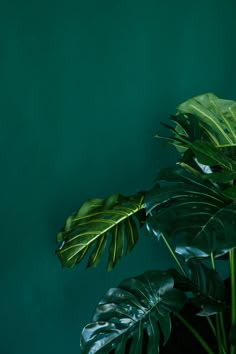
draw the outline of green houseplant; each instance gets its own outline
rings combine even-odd
[[[236,242],[236,102],[218,98],[214,94],[208,93],[190,99],[180,105],[175,115],[171,117],[170,125],[164,124],[169,131],[169,136],[164,137],[167,142],[175,146],[179,153],[179,158],[175,166],[162,169],[158,174],[155,185],[150,191],[143,191],[128,197],[118,194],[112,195],[105,199],[91,199],[85,202],[76,213],[68,217],[64,226],[57,236],[58,245],[57,254],[63,266],[73,267],[88,255],[88,266],[97,266],[107,246],[109,254],[107,267],[110,271],[124,254],[129,253],[138,241],[140,228],[145,227],[149,232],[165,243],[176,263],[177,269],[153,270],[123,281],[119,286],[111,289],[104,295],[96,309],[91,323],[84,327],[81,337],[82,353],[114,353],[119,354],[130,353],[139,354],[172,353],[165,350],[173,339],[172,330],[176,323],[181,325],[181,331],[186,330],[190,335],[193,349],[197,342],[199,346],[198,353],[235,353],[236,335],[236,302],[234,253]],[[226,294],[226,284],[215,267],[217,258],[229,264],[228,296]],[[188,349],[181,347],[174,353],[186,353]],[[199,318],[202,322],[200,326],[195,327]],[[182,334],[182,343],[186,340]],[[203,322],[205,326],[202,334]]]

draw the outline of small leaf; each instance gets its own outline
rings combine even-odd
[[[195,115],[183,113],[184,114],[179,114],[171,117],[172,121],[173,121],[177,124],[176,129],[178,134],[184,134],[188,137],[189,141],[193,141],[201,139],[202,135],[202,131],[199,122],[199,120]]]

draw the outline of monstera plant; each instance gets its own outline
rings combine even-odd
[[[236,216],[236,102],[218,98],[214,94],[208,93],[190,99],[180,105],[175,115],[170,117],[170,124],[164,124],[170,135],[162,137],[177,149],[180,157],[174,166],[162,169],[158,174],[155,185],[151,190],[139,192],[131,196],[114,194],[105,199],[89,199],[72,215],[68,217],[63,228],[57,235],[59,246],[56,252],[63,266],[72,267],[80,263],[84,258],[88,256],[88,267],[97,266],[107,248],[109,254],[107,267],[110,271],[123,256],[130,252],[137,243],[143,227],[165,244],[176,263],[176,269],[152,270],[125,280],[104,295],[96,308],[91,322],[83,329],[81,337],[81,349],[83,354],[108,353],[123,354],[188,353],[196,348],[197,353],[236,353],[236,301],[235,278]],[[216,265],[218,260],[228,263],[229,279],[224,281]],[[183,342],[190,336],[191,348],[186,350]]]

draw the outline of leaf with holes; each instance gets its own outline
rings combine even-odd
[[[201,254],[208,257],[212,253],[217,256],[221,255],[229,251],[229,249],[236,247],[235,229],[236,221],[236,203],[232,200],[223,195],[219,188],[215,187],[212,183],[203,179],[200,173],[193,173],[179,165],[175,166],[177,167],[164,169],[159,173],[158,180],[170,183],[162,187],[157,186],[146,195],[144,206],[148,215],[147,222],[147,227],[155,234],[162,232],[166,237],[170,237],[174,240],[177,252],[184,250],[183,254],[185,258],[197,257]]]
[[[148,354],[159,353],[159,345],[160,341],[165,344],[169,338],[171,330],[171,322],[170,313],[180,311],[186,300],[185,294],[181,291],[174,288],[174,280],[167,272],[157,271],[149,271],[139,276],[122,281],[119,287],[110,289],[102,299],[96,309],[91,323],[86,326],[83,330],[81,340],[82,354],[107,354],[112,350],[116,353],[122,354],[126,353],[133,354],[140,354],[144,352]]]
[[[236,101],[221,99],[211,93],[207,93],[192,98],[184,102],[178,106],[176,115],[171,116],[171,121],[174,122],[174,126],[163,124],[165,126],[172,132],[172,136],[163,136],[157,135],[157,137],[164,138],[168,140],[170,144],[174,145],[182,155],[189,149],[189,144],[198,140],[202,142],[207,143],[222,150],[226,156],[235,159],[236,147]]]

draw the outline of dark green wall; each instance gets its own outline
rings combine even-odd
[[[2,1],[0,14],[1,46],[1,127],[0,131],[1,151],[1,289],[0,354],[62,354],[79,353],[79,336],[82,328],[90,318],[93,308],[106,289],[117,284],[122,278],[137,274],[157,266],[164,267],[168,265],[167,252],[152,238],[142,239],[132,254],[121,262],[113,272],[106,274],[104,262],[99,268],[84,271],[85,263],[73,270],[62,269],[55,255],[55,235],[67,215],[78,207],[84,199],[91,197],[104,197],[115,191],[129,194],[150,186],[157,169],[172,162],[171,149],[165,149],[152,137],[159,129],[159,122],[175,112],[175,105],[192,96],[209,90],[222,97],[234,99],[236,95],[236,61],[235,20],[236,2],[227,0],[171,1],[94,0],[20,1]],[[157,256],[158,247],[162,250],[161,256]]]

